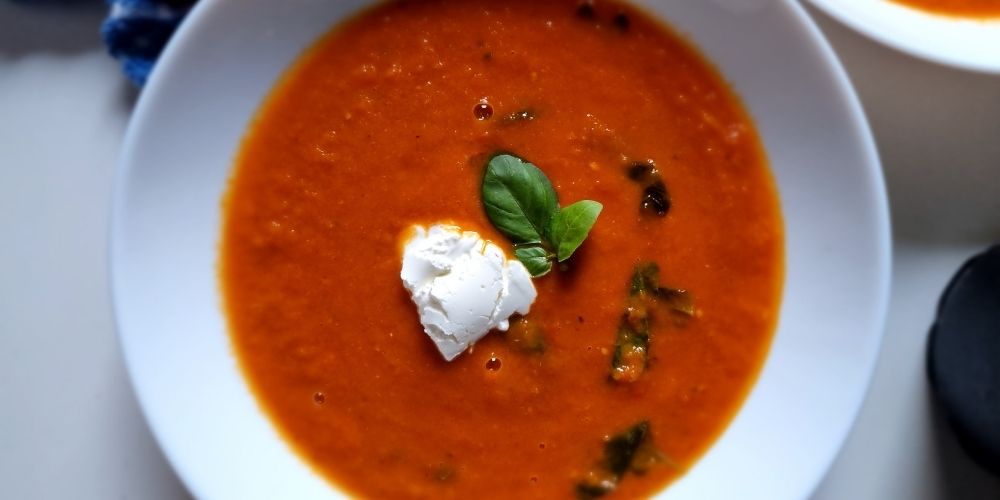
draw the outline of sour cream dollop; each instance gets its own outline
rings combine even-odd
[[[463,230],[456,226],[439,224],[428,227],[414,226],[410,237],[404,247],[401,278],[417,309],[425,332],[431,339],[446,360],[451,361],[471,345],[494,329],[505,331],[509,328],[509,319],[514,313],[527,314],[537,295],[530,274],[521,262],[508,258],[500,247],[483,239],[477,232]]]

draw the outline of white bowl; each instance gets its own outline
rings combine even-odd
[[[257,405],[237,367],[225,328],[216,270],[220,223],[220,202],[240,139],[261,100],[296,56],[337,21],[367,2],[303,0],[202,0],[171,41],[138,104],[129,128],[115,190],[111,247],[112,287],[121,343],[138,398],[155,436],[180,476],[197,497],[209,499],[335,498],[342,496],[292,452]],[[880,342],[889,286],[890,250],[887,204],[877,156],[862,110],[834,54],[798,3],[772,0],[640,1],[688,37],[713,61],[742,97],[758,125],[779,187],[786,234],[786,280],[778,330],[760,379],[726,432],[688,474],[661,494],[665,499],[800,499],[809,495],[838,451],[863,399]]]
[[[846,25],[875,40],[915,56],[941,64],[973,71],[1000,74],[1000,18],[972,19],[931,13],[886,0],[809,0],[815,5]]]

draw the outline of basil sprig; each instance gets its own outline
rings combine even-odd
[[[541,276],[551,271],[553,260],[566,261],[584,241],[595,223],[603,207],[601,203],[590,200],[582,200],[563,208],[559,207],[557,195],[551,183],[542,171],[530,163],[510,154],[498,154],[489,160],[483,180],[481,194],[486,213],[492,224],[514,243],[516,256],[534,277]]]

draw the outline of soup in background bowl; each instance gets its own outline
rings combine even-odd
[[[894,0],[901,4],[910,6],[930,12],[960,17],[985,19],[1000,16],[1000,1],[994,0]]]
[[[337,23],[358,15],[365,2],[213,2],[200,4],[166,52],[132,119],[116,193],[112,249],[114,294],[123,347],[142,407],[168,457],[196,496],[211,498],[337,497],[343,491],[364,496],[575,496],[612,475],[611,495],[677,498],[800,498],[810,493],[841,443],[862,397],[878,345],[888,282],[888,227],[881,177],[863,116],[840,68],[797,5],[783,2],[644,2],[636,9],[608,1],[582,13],[575,2],[513,2],[484,18],[480,1],[377,6],[322,38]],[[584,197],[603,203],[601,214],[576,254],[533,282],[539,297],[522,320],[539,328],[544,349],[521,349],[515,341],[525,328],[491,333],[449,363],[434,350],[399,279],[400,239],[412,224],[452,223],[477,232],[512,254],[514,247],[483,212],[479,189],[484,169],[499,152],[516,154],[540,168],[565,206]],[[657,262],[664,290],[690,292],[694,304],[679,319],[664,313],[649,328],[648,359],[634,381],[614,374],[638,271]],[[631,439],[653,467],[639,467],[635,452],[622,469],[608,451]],[[647,190],[659,182],[671,203],[650,209]],[[413,53],[394,67],[392,59],[415,43],[420,51],[441,51],[425,61]]]
[[[877,41],[907,53],[933,62],[966,70],[997,74],[1000,70],[1000,29],[1000,3],[995,0],[810,0],[812,4],[851,28]]]

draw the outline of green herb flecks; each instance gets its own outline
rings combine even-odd
[[[630,296],[640,296],[645,295],[655,299],[668,306],[670,310],[682,316],[691,317],[694,313],[693,300],[689,292],[685,290],[660,286],[660,267],[654,262],[643,262],[636,266],[630,286]]]
[[[484,208],[491,223],[514,243],[516,256],[536,278],[551,271],[553,260],[565,261],[573,254],[586,238],[597,219],[603,207],[599,202],[588,200],[580,201],[561,209],[554,188],[543,172],[532,164],[510,154],[499,154],[492,157],[487,163],[481,191]]]
[[[502,123],[506,125],[511,125],[521,123],[525,123],[533,121],[537,118],[537,116],[534,110],[529,108],[527,108],[509,114],[503,117]]]
[[[539,355],[544,354],[546,347],[546,342],[544,332],[537,322],[522,316],[511,318],[509,328],[504,334],[507,341],[511,346],[524,353],[535,355]]]
[[[641,421],[624,431],[609,438],[605,443],[603,460],[596,465],[576,487],[576,496],[582,500],[588,500],[600,497],[613,491],[626,473],[644,474],[652,467],[664,461],[663,454],[653,445],[649,421]]]
[[[691,317],[694,313],[693,299],[687,291],[661,286],[659,282],[659,266],[652,262],[645,262],[636,265],[629,287],[629,297],[616,334],[614,353],[612,357],[610,378],[616,382],[635,382],[644,374],[648,364],[652,309],[657,305],[666,305],[672,313],[681,318]]]
[[[636,328],[629,324],[628,319],[623,319],[620,323],[616,336],[614,353],[612,359],[611,379],[617,382],[636,382],[644,372],[648,363],[649,340],[648,319],[642,321],[643,328]]]
[[[434,463],[428,463],[425,467],[424,476],[428,481],[436,483],[447,483],[455,481],[458,470],[458,466],[449,458]]]

